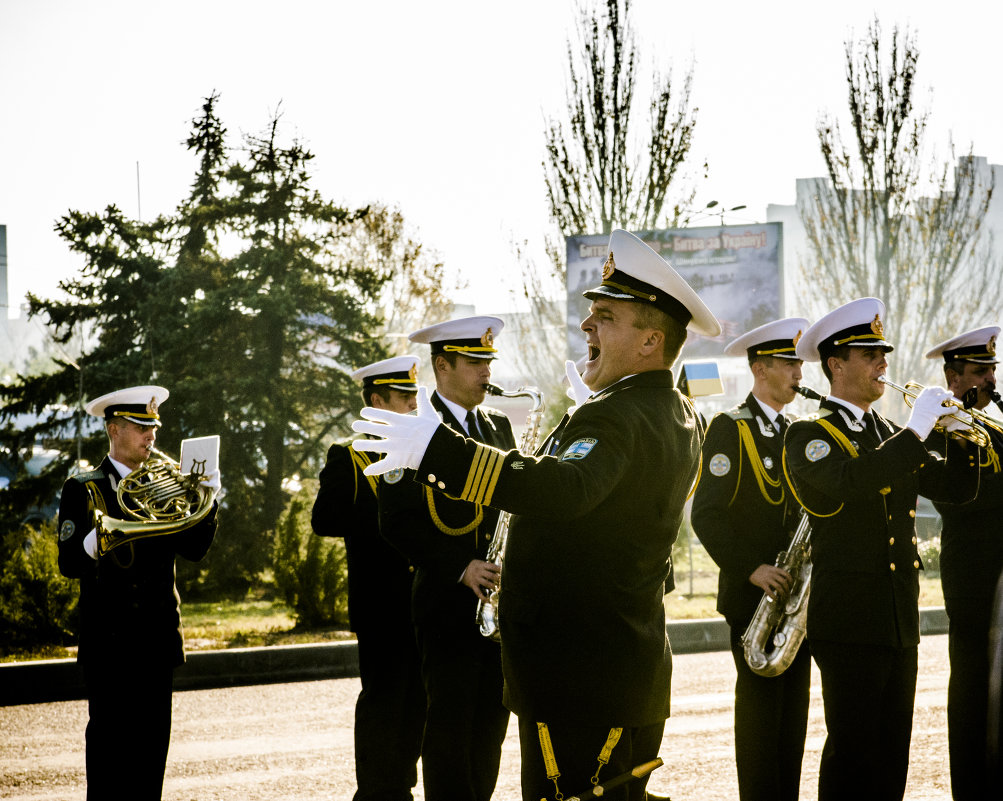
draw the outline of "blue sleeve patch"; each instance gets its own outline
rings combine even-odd
[[[593,438],[583,438],[574,442],[565,450],[560,459],[562,461],[580,460],[585,458],[599,441]]]

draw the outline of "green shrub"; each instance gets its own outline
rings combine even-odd
[[[78,591],[77,582],[60,575],[57,562],[58,552],[55,524],[50,521],[37,530],[27,526],[11,531],[4,536],[0,550],[0,654],[6,655],[17,651],[37,650],[44,646],[71,644],[76,636]]]
[[[940,573],[940,550],[941,544],[940,537],[939,536],[924,540],[920,540],[917,546],[918,551],[927,577],[938,577]]]
[[[319,537],[313,534],[310,524],[310,514],[316,491],[316,482],[311,482],[291,499],[279,523],[273,555],[273,569],[276,585],[295,615],[298,628],[315,628],[347,625],[347,565],[344,544],[341,539]]]

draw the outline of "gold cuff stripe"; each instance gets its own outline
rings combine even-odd
[[[504,463],[504,454],[498,450],[478,443],[463,490],[460,496],[463,500],[486,505],[490,502]]]

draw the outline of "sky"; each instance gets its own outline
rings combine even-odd
[[[565,105],[567,40],[577,14],[575,0],[507,0],[503,3],[309,0],[196,0],[0,0],[0,223],[7,226],[10,317],[27,292],[56,296],[58,282],[83,266],[53,231],[54,222],[69,210],[99,212],[111,203],[144,220],[171,211],[187,195],[196,165],[183,143],[205,95],[220,93],[218,111],[236,147],[242,134],[259,133],[279,110],[284,136],[300,138],[314,153],[314,186],[325,198],[352,207],[378,202],[399,206],[414,233],[467,287],[456,296],[482,314],[509,311],[520,282],[512,243],[526,241],[536,255],[550,232],[542,170],[544,122],[562,114]],[[1003,163],[1003,112],[997,76],[1003,5],[965,0],[944,4],[925,0],[831,3],[634,0],[633,15],[643,70],[671,68],[677,81],[693,66],[693,104],[699,108],[690,161],[709,164],[709,178],[694,180],[698,209],[710,201],[747,208],[724,217],[726,223],[765,221],[768,203],[793,204],[795,179],[823,173],[814,127],[822,113],[845,117],[844,40],[862,36],[876,13],[886,31],[907,26],[918,36],[920,103],[932,111],[929,142],[944,157],[949,143]]]

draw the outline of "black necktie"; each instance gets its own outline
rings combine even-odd
[[[466,417],[465,422],[469,437],[481,442],[483,442],[477,423],[476,416],[473,410],[468,410]]]
[[[781,436],[783,436],[788,426],[788,422],[783,414],[778,414],[775,421],[777,425],[777,429]]]
[[[868,411],[863,416],[865,427],[874,439],[878,442],[882,442],[882,438],[880,434],[874,417],[872,412]]]

